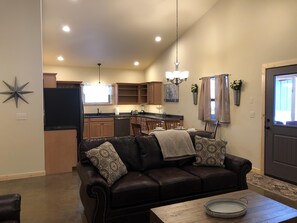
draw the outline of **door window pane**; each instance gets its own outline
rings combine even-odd
[[[296,125],[297,127],[296,109],[297,111],[296,94],[296,88],[297,74],[290,74],[286,75],[279,75],[275,76],[275,82],[274,80],[275,85],[274,106],[274,123],[278,125]]]

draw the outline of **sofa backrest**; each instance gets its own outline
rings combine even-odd
[[[167,166],[172,166],[176,165],[176,162],[170,161],[172,162],[164,162],[162,154],[161,149],[157,140],[155,136],[139,136],[135,138],[135,140],[139,147],[140,153],[140,158],[142,165],[143,170],[158,168],[164,167]]]
[[[171,166],[181,166],[195,162],[195,157],[187,158],[175,161],[164,161],[160,146],[155,136],[140,136],[136,137],[128,136],[124,136],[122,137],[100,138],[83,140],[80,144],[79,149],[79,159],[81,163],[86,164],[86,163],[90,164],[90,160],[86,157],[85,152],[93,148],[95,148],[107,141],[108,141],[112,144],[119,155],[123,162],[126,166],[128,171],[139,171],[151,169],[155,168],[159,168]],[[194,146],[195,144],[195,133],[189,132],[190,136]]]
[[[119,156],[123,162],[126,166],[128,171],[142,170],[142,167],[140,158],[140,154],[138,146],[135,141],[135,138],[130,136],[125,136],[121,137],[101,138],[83,140],[80,144],[79,149],[79,159],[82,164],[90,163],[89,159],[87,158],[85,152],[93,148],[95,148],[99,146],[105,142],[108,141],[113,145]]]

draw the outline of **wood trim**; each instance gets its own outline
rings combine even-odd
[[[262,102],[263,102],[262,105],[261,124],[262,133],[261,136],[261,162],[260,160],[261,165],[259,171],[259,173],[264,174],[265,150],[265,101],[265,85],[266,87],[265,79],[266,69],[270,68],[286,66],[297,64],[297,59],[292,59],[290,60],[280,61],[264,64],[262,64],[262,77],[261,75],[262,82],[261,86]]]
[[[42,171],[29,172],[16,174],[5,175],[1,175],[0,177],[0,181],[4,181],[20,179],[29,178],[34,177],[45,176],[45,172],[44,170]]]

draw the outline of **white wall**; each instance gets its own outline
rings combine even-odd
[[[98,83],[99,79],[99,71],[98,66],[90,67],[80,67],[60,66],[56,66],[44,65],[43,69],[45,73],[57,73],[56,77],[58,81],[82,81],[85,83]],[[100,72],[100,82],[106,84],[113,84],[117,82],[122,83],[138,83],[145,82],[145,77],[143,71],[131,70],[127,70],[113,69],[103,68],[103,65],[101,65]],[[98,107],[104,113],[109,112],[114,112],[115,105],[107,105],[97,106],[93,105],[94,106],[85,106],[85,113],[96,113]],[[129,112],[132,110],[141,110],[140,106],[136,105],[119,105],[120,113],[125,112]]]
[[[297,1],[293,0],[221,0],[179,40],[179,58],[181,63],[180,70],[190,70],[190,77],[187,82],[180,84],[180,103],[164,103],[164,110],[168,113],[179,113],[185,115],[185,126],[202,128],[202,124],[198,119],[198,106],[193,105],[190,87],[193,82],[201,86],[200,77],[223,73],[231,74],[230,81],[241,78],[244,82],[241,97],[241,103],[239,107],[233,105],[233,93],[230,91],[231,105],[231,125],[220,127],[219,137],[228,141],[228,152],[248,158],[253,162],[253,167],[260,169],[261,165],[261,122],[262,106],[261,81],[261,65],[267,63],[297,58],[297,46],[296,42],[297,36]],[[166,70],[174,70],[173,64],[175,53],[174,48],[170,48],[150,67],[146,71],[146,81],[159,78],[165,82],[164,74]],[[250,118],[250,112],[255,112],[255,118]],[[163,77],[158,76],[163,73]]]
[[[34,91],[34,93],[22,95],[30,103],[28,104],[19,99],[19,105],[17,109],[13,98],[5,103],[1,103],[9,96],[0,94],[0,131],[1,135],[0,158],[0,180],[7,178],[16,178],[44,174],[44,150],[43,129],[42,86],[42,69],[41,26],[40,0],[0,0],[0,25],[1,29],[0,36],[0,75],[1,79],[0,88],[0,92],[9,91],[2,81],[4,81],[11,85],[14,85],[14,78],[17,77],[19,86],[28,82],[30,83],[23,90]],[[26,120],[16,120],[16,113],[24,113],[28,116]]]

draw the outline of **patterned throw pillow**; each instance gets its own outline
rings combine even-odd
[[[118,155],[112,144],[109,142],[105,142],[98,147],[90,150],[86,152],[86,156],[89,158],[93,165],[97,168],[99,172],[106,180],[109,186],[110,186],[115,182],[122,176],[128,173],[126,167]]]
[[[195,136],[195,142],[196,158],[196,162],[193,163],[193,165],[202,166],[214,166],[225,167],[224,163],[226,152],[226,146],[227,142],[226,141],[213,139],[205,138],[199,136]]]

